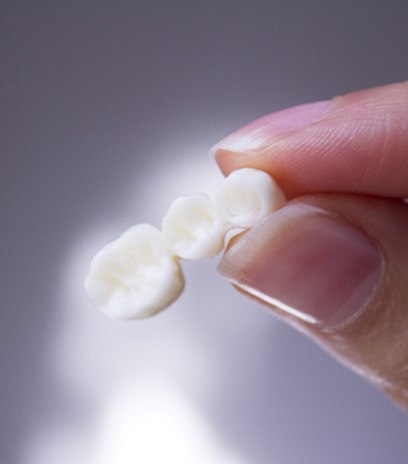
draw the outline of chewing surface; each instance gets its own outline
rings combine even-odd
[[[223,249],[224,243],[224,238],[229,226],[225,212],[215,201],[206,195],[200,193],[181,197],[175,200],[171,205],[162,222],[162,228],[164,235],[173,251],[182,258],[187,259],[200,259],[212,257],[217,254]]]
[[[154,315],[168,306],[181,294],[184,286],[184,279],[177,257],[171,252],[161,232],[149,224],[140,224],[129,229],[118,238],[101,249],[92,260],[89,273],[85,281],[85,286],[89,299],[107,317],[115,319],[129,319],[140,318]]]
[[[220,186],[215,195],[215,199],[226,210],[229,222],[233,226],[245,228],[252,227],[276,210],[283,206],[286,201],[284,194],[274,180],[266,172],[251,168],[244,168],[233,172],[228,176]]]

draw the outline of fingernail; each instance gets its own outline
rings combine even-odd
[[[249,231],[230,248],[219,265],[219,273],[249,293],[311,324],[318,324],[324,328],[331,328],[342,324],[359,314],[366,306],[382,277],[383,262],[382,255],[378,248],[364,232],[330,213],[311,206],[295,203],[279,210],[258,226]]]
[[[241,128],[214,145],[209,153],[215,156],[219,150],[237,152],[245,152],[258,150],[267,141],[274,137],[296,130],[313,123],[319,120],[326,114],[330,101],[321,101],[297,106],[270,114],[254,121]]]

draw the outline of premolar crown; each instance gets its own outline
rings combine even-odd
[[[224,238],[229,226],[228,220],[224,211],[215,201],[205,194],[199,193],[178,198],[171,205],[168,211],[162,221],[162,229],[165,237],[173,251],[182,258],[187,259],[200,259],[212,257],[219,253],[224,248]]]

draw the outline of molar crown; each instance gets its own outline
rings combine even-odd
[[[113,319],[133,319],[151,316],[163,310],[179,297],[184,287],[184,278],[177,257],[170,251],[161,231],[148,224],[140,224],[130,228],[115,240],[105,246],[96,254],[92,260],[89,273],[85,281],[85,288],[91,302],[106,316]]]

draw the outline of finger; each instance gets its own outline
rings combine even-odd
[[[227,251],[219,266],[219,272],[246,293],[262,301],[276,314],[308,335],[350,367],[381,388],[408,410],[408,273],[408,206],[399,201],[354,195],[324,194],[301,197],[290,202],[259,225],[237,239]]]
[[[289,197],[318,192],[339,192],[358,193],[400,198],[408,196],[408,82],[352,93],[329,101],[303,105],[268,115],[238,130],[217,144],[212,150],[221,169],[226,174],[241,167],[255,167],[266,171],[273,175]]]

